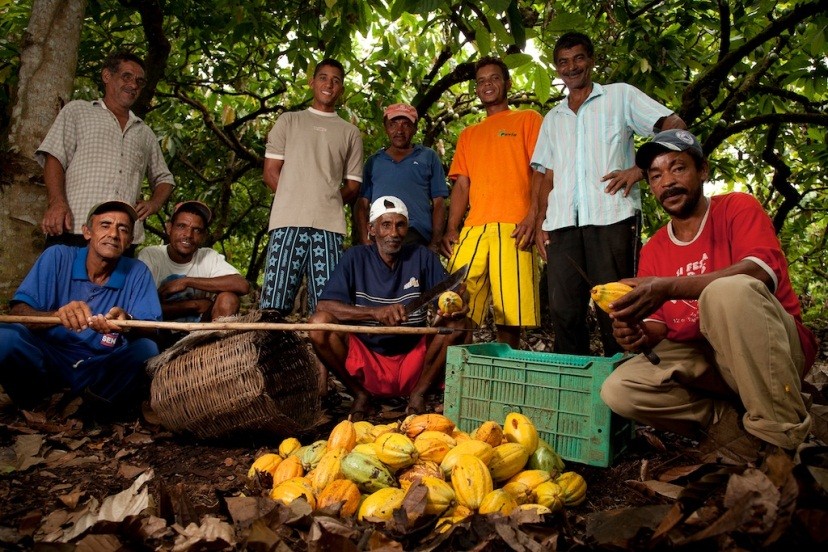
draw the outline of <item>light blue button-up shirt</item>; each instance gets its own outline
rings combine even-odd
[[[615,170],[624,170],[634,165],[634,150],[633,135],[654,136],[654,126],[660,118],[670,116],[672,112],[633,86],[622,83],[604,85],[593,83],[592,92],[576,113],[571,110],[566,99],[556,106],[545,116],[531,162],[532,167],[544,173],[546,169],[554,170],[554,187],[550,194],[543,229],[549,231],[568,227],[594,225],[605,226],[627,219],[641,209],[640,190],[635,186],[626,198],[621,190],[614,195],[604,192],[607,182],[602,182],[600,178]]]

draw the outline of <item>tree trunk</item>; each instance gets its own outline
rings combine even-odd
[[[69,100],[73,87],[86,0],[34,0],[28,27],[21,46],[21,59],[18,88],[12,101],[11,122],[6,140],[8,147],[0,159],[0,253],[0,300],[4,305],[12,295],[42,249],[45,242],[40,223],[45,206],[45,191],[42,181],[42,171],[33,158],[37,147],[46,134],[62,106]]]

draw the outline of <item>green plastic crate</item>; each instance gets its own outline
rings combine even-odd
[[[519,412],[529,417],[537,427],[540,437],[549,443],[566,460],[594,466],[607,467],[623,452],[633,436],[632,423],[612,413],[599,396],[600,387],[612,370],[627,358],[620,353],[611,358],[565,355],[514,350],[509,345],[496,343],[448,347],[445,386],[445,415],[457,423],[463,431],[471,431],[488,419],[502,424],[508,412]]]

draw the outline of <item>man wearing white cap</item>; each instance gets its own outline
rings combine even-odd
[[[310,323],[344,323],[371,326],[426,326],[428,322],[425,306],[407,316],[404,306],[446,278],[447,274],[436,254],[425,247],[416,244],[402,245],[408,229],[408,211],[401,199],[391,196],[382,196],[372,203],[369,216],[369,234],[374,243],[352,247],[346,251],[321,294],[316,312],[310,319]],[[449,334],[429,335],[350,334],[315,330],[310,337],[317,355],[325,366],[337,376],[353,395],[352,420],[362,419],[371,409],[370,396],[408,396],[408,411],[420,414],[425,408],[424,394],[436,380],[445,364],[446,348],[470,337],[469,332],[454,332]],[[468,307],[457,313],[438,313],[443,326],[458,329],[468,329],[471,323],[466,317]]]
[[[706,197],[702,188],[710,170],[697,139],[687,130],[666,130],[637,150],[636,165],[643,170],[653,193],[671,219],[642,248],[638,278],[622,280],[635,288],[613,303],[613,335],[620,346],[630,352],[648,345],[662,358],[656,367],[641,354],[621,365],[604,383],[600,395],[614,412],[657,428],[682,433],[706,432],[722,459],[742,463],[755,460],[762,449],[770,453],[770,445],[792,452],[807,437],[812,420],[800,394],[801,379],[813,364],[817,346],[813,335],[802,323],[800,305],[789,278],[787,264],[771,221],[757,200],[747,193],[732,193]]]
[[[354,223],[363,244],[369,244],[368,227],[368,212],[370,204],[379,197],[387,195],[398,197],[406,204],[409,214],[409,230],[405,239],[405,243],[418,243],[438,252],[444,229],[446,212],[445,199],[448,195],[444,169],[437,153],[432,149],[419,144],[412,144],[412,139],[417,130],[418,112],[413,106],[398,102],[384,109],[383,124],[390,143],[369,158],[364,167],[360,197],[355,205]]]
[[[134,224],[139,217],[135,209],[127,202],[109,201],[92,206],[82,230],[88,245],[82,248],[56,244],[43,252],[12,298],[11,315],[60,318],[60,324],[0,324],[0,383],[15,401],[31,399],[53,388],[65,385],[100,407],[124,406],[126,399],[142,388],[143,368],[147,359],[159,353],[152,339],[138,336],[152,332],[121,328],[117,321],[128,319],[161,320],[161,309],[149,270],[142,262],[122,256],[131,243]]]
[[[137,257],[150,268],[157,287],[165,320],[192,321],[211,321],[217,318],[237,314],[240,307],[240,297],[249,292],[249,284],[240,274],[236,268],[229,264],[221,254],[209,247],[201,247],[207,236],[207,229],[212,217],[210,207],[199,201],[191,200],[178,203],[166,228],[170,244],[145,247]]]

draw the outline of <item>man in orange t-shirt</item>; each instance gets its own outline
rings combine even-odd
[[[518,348],[521,327],[539,325],[538,277],[537,264],[533,248],[537,198],[536,187],[532,186],[534,176],[530,161],[543,118],[533,110],[510,110],[507,95],[512,85],[506,64],[498,58],[484,57],[475,66],[476,92],[487,112],[486,120],[465,129],[459,137],[449,176],[453,180],[447,229],[442,241],[441,252],[449,258],[449,271],[469,263],[469,274],[466,283],[470,298],[470,317],[479,325],[483,321],[492,300],[498,341]]]

